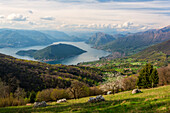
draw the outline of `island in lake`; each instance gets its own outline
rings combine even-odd
[[[23,50],[19,51],[15,54],[22,56],[28,56],[32,57],[37,60],[44,61],[55,61],[60,60],[74,56],[81,54],[85,52],[86,52],[86,51],[72,45],[66,44],[58,44],[56,45],[51,45],[43,49],[39,50],[25,50],[27,51]]]

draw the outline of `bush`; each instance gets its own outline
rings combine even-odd
[[[64,89],[53,89],[51,93],[51,98],[52,100],[56,100],[64,98],[69,98],[69,96],[68,92]]]
[[[24,100],[24,98],[19,98],[21,99],[15,98],[14,98],[12,94],[8,97],[4,98],[0,98],[1,102],[0,100],[0,107],[14,106],[25,105],[26,105],[27,101]]]
[[[52,100],[51,97],[51,95],[52,89],[47,89],[43,90],[41,92],[39,91],[36,96],[36,101],[40,101],[38,102],[43,101],[48,101]]]
[[[93,86],[95,87],[90,87],[89,92],[89,96],[93,96],[100,95],[104,93],[99,87]]]
[[[136,88],[136,84],[138,77],[137,76],[139,75],[131,75],[133,76],[124,77],[122,81],[122,86],[124,91],[125,90],[126,91],[127,90],[131,90]]]
[[[159,69],[158,70],[159,75],[158,73],[159,76],[159,86],[168,85],[170,84],[170,68],[166,67],[164,67]]]
[[[117,78],[113,81],[110,81],[100,86],[100,87],[103,91],[104,92],[106,93],[108,91],[113,91],[111,92],[116,93],[122,90],[122,78],[123,77],[120,76],[116,77]]]

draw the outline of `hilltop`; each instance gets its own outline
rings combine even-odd
[[[146,89],[141,89],[142,93],[132,95],[131,92],[131,91],[122,92],[112,95],[104,95],[104,97],[106,101],[97,103],[89,103],[87,102],[89,98],[89,97],[73,100],[68,100],[68,102],[66,103],[58,103],[54,102],[46,103],[50,105],[49,106],[40,108],[33,108],[33,105],[26,106],[12,107],[0,108],[0,112],[2,113],[6,113],[13,112],[11,113],[22,112],[37,112],[41,113],[48,112],[93,112],[103,112],[107,113],[111,112],[122,113],[126,112],[127,113],[139,112],[146,113],[157,113],[155,112],[162,113],[169,113],[170,109],[170,102],[169,98],[170,94],[170,86],[168,85],[169,86],[164,86],[156,88]]]
[[[21,50],[23,51],[18,51],[16,54],[23,56],[29,56],[33,57],[37,60],[41,60],[44,61],[48,60],[51,61],[55,60],[59,60],[74,56],[87,52],[75,46],[66,44],[59,44],[55,45],[51,45],[43,49],[39,50],[31,50],[25,51]]]

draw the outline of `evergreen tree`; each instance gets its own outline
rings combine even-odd
[[[152,87],[154,87],[158,84],[159,80],[158,73],[156,69],[153,69],[152,74],[150,76],[150,80]]]
[[[30,100],[31,101],[29,102],[34,103],[36,99],[36,94],[33,90],[30,94],[30,98],[29,96]]]
[[[137,83],[137,86],[141,88],[142,86],[142,88],[146,88],[155,87],[156,85],[157,84],[158,84],[159,79],[157,70],[152,67],[154,66],[150,64],[146,64],[144,68],[140,71]]]

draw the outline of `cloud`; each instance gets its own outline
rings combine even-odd
[[[9,20],[14,21],[26,21],[27,19],[28,18],[20,14],[16,14],[14,13],[7,16],[8,21]]]
[[[28,13],[33,14],[33,11],[29,10]]]
[[[96,0],[99,2],[144,2],[153,1],[155,0]]]
[[[2,19],[6,17],[4,15],[0,15],[0,19]]]
[[[50,16],[45,16],[47,17],[42,17],[39,19],[46,20],[51,20],[49,21],[54,20],[55,20],[55,18]]]
[[[28,24],[31,25],[36,25],[36,23],[34,22],[29,21]]]

